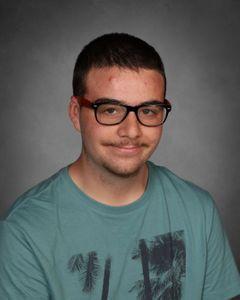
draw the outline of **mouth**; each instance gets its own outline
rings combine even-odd
[[[141,148],[140,146],[117,146],[115,147],[122,151],[125,151],[130,152],[135,151]]]
[[[141,145],[111,145],[109,146],[113,149],[112,150],[120,154],[131,155],[135,155],[141,152],[143,148],[143,146]]]

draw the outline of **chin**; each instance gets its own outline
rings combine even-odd
[[[128,166],[120,166],[116,164],[112,164],[106,163],[107,164],[103,164],[103,167],[110,173],[116,176],[124,178],[134,177],[135,176],[139,173],[142,168],[144,164],[144,163],[132,165],[128,164]],[[127,162],[124,163],[127,164]]]

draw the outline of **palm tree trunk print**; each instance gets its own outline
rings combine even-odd
[[[141,257],[142,266],[144,279],[144,283],[145,295],[144,299],[147,300],[152,300],[151,283],[150,284],[149,271],[149,252],[146,243],[144,239],[140,239],[142,240],[139,240],[139,246]]]
[[[111,259],[112,258],[108,257],[105,262],[104,276],[103,283],[102,298],[100,299],[105,300],[107,300],[108,297],[109,287],[110,272],[111,268]]]

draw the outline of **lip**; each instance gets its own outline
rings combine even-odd
[[[139,146],[113,146],[114,149],[119,152],[125,154],[136,154],[140,152],[141,151],[141,147]]]

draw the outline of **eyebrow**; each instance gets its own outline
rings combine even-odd
[[[99,104],[97,103],[106,104],[116,104],[121,105],[121,104],[125,105],[129,105],[124,101],[118,100],[117,99],[107,98],[99,98],[93,103]],[[163,103],[163,101],[157,100],[147,100],[145,101],[140,103],[140,104],[134,106],[145,105],[150,105]]]
[[[106,98],[99,98],[95,101],[93,102],[97,104],[99,103],[103,104],[107,103],[118,104],[125,104],[121,101],[116,99]]]

